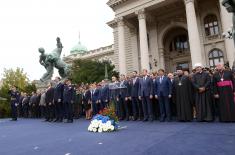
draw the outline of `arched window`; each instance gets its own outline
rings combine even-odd
[[[187,35],[179,35],[177,36],[172,40],[169,48],[170,48],[170,51],[178,51],[180,52],[185,51],[189,51],[189,46],[188,39]]]
[[[204,24],[206,36],[211,36],[218,35],[219,33],[219,29],[217,17],[214,15],[209,15],[205,17],[204,20]]]
[[[217,49],[214,49],[210,51],[209,54],[209,63],[211,68],[213,68],[219,63],[224,63],[224,59],[223,52],[221,50]]]

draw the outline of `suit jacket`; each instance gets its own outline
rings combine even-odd
[[[30,97],[29,105],[36,105],[37,103],[37,95],[34,95]],[[48,103],[49,103],[49,102],[48,101]]]
[[[73,85],[64,85],[63,96],[63,102],[66,103],[74,103],[75,99],[75,95],[76,93],[75,89]]]
[[[151,95],[153,95],[153,82],[151,78],[149,77],[148,76],[145,81],[144,77],[140,79],[139,84],[139,96],[143,97],[147,97]]]
[[[89,99],[91,102],[91,94],[90,90],[88,90],[84,93],[83,93],[82,97],[82,101],[85,103],[88,103]]]
[[[56,102],[60,99],[61,99],[61,103],[63,98],[64,85],[61,83],[59,83],[55,86],[54,91],[54,101],[56,101]]]
[[[41,106],[45,106],[45,103],[46,93],[43,93],[41,96],[39,105]]]
[[[128,85],[129,85],[128,81],[125,80],[120,82],[119,93],[119,97],[121,98],[125,98],[129,96],[128,93]]]
[[[19,103],[20,97],[20,93],[17,91],[15,91],[15,92],[11,90],[8,92],[11,98],[11,101],[13,101],[17,103]]]
[[[96,90],[91,90],[91,101],[93,102],[97,102],[99,99],[100,93],[99,89],[94,89]]]
[[[109,99],[112,100],[116,100],[119,95],[119,89],[118,88],[120,84],[119,82],[113,82],[109,84]]]
[[[99,99],[104,102],[105,100],[109,100],[109,89],[108,85],[103,86],[100,90],[100,94]]]
[[[154,90],[155,94],[155,95],[160,96],[160,95],[165,96],[171,95],[172,93],[172,84],[170,80],[167,76],[163,76],[163,78],[161,82],[160,81],[160,77],[158,77],[155,81],[155,88],[154,86],[155,92]]]
[[[135,83],[134,84],[134,79],[132,79],[130,83],[131,89],[131,97],[138,97],[139,93],[138,95],[139,89],[140,80],[137,76]]]
[[[54,88],[50,87],[52,88],[49,88],[46,92],[46,96],[45,100],[47,104],[52,103],[53,103],[54,95]]]

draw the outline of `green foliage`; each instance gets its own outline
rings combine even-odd
[[[114,64],[113,66],[110,62],[104,62],[89,60],[84,60],[78,59],[74,61],[72,68],[71,77],[75,83],[87,83],[98,82],[102,81],[105,77],[105,63],[107,64],[108,77],[111,78],[111,76],[115,75],[116,77],[118,74],[118,72],[114,71]]]
[[[29,80],[26,73],[24,73],[23,69],[17,68],[16,70],[12,69],[4,69],[3,77],[2,80],[3,84],[0,90],[0,97],[6,98],[8,100],[4,101],[0,100],[0,117],[9,117],[10,115],[10,103],[9,105],[10,100],[10,96],[9,96],[8,92],[11,86],[16,86],[20,92],[25,92],[29,94],[31,94],[32,91],[36,91],[36,87],[35,84],[29,82]]]
[[[28,84],[29,80],[26,73],[24,73],[23,69],[19,68],[15,69],[17,70],[11,69],[4,69],[3,77],[2,81],[3,79],[3,87],[7,88],[8,89],[10,88],[8,87],[15,85],[20,90],[24,90],[25,86]]]
[[[0,100],[0,118],[1,118],[9,117],[10,115],[10,111],[11,113],[10,109],[10,105],[8,101],[6,101]]]
[[[31,94],[32,92],[36,92],[37,90],[36,85],[34,83],[30,83],[26,85],[23,91],[27,93],[27,94]]]

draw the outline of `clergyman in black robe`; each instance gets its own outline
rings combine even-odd
[[[224,69],[222,64],[218,64],[217,67],[218,72],[215,73],[213,77],[214,83],[214,90],[215,98],[219,99],[218,100],[219,118],[221,122],[235,122],[235,104],[234,100],[235,90],[235,81],[232,72]]]
[[[173,95],[174,101],[176,104],[177,113],[177,117],[178,121],[190,121],[193,119],[193,115],[192,106],[193,105],[192,96],[193,95],[191,81],[188,76],[184,75],[183,74],[182,67],[178,66],[180,67],[177,67],[177,72],[178,76],[175,77],[173,81]]]
[[[195,66],[196,72],[193,76],[192,79],[192,83],[195,90],[195,99],[196,113],[197,121],[212,121],[213,119],[212,112],[212,108],[210,92],[210,87],[211,81],[210,77],[208,73],[202,70],[202,65],[200,64],[196,64]]]

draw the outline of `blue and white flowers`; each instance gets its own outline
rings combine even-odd
[[[112,132],[116,130],[117,128],[117,121],[116,123],[113,119],[112,121],[108,116],[99,115],[95,115],[97,116],[94,116],[88,128],[88,131],[93,132],[100,132],[98,133],[105,132]]]

